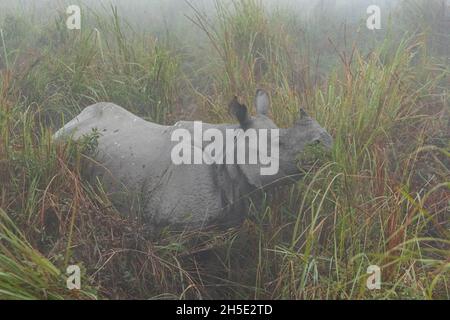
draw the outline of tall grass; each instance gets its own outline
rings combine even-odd
[[[349,37],[342,46],[334,33],[326,41],[315,34],[312,20],[303,21],[282,8],[270,11],[260,0],[216,2],[213,17],[191,4],[192,34],[184,37],[204,40],[188,46],[147,34],[133,30],[113,7],[106,13],[91,13],[82,32],[70,32],[64,28],[62,14],[46,27],[28,30],[9,16],[1,30],[21,30],[25,39],[36,39],[31,46],[13,37],[10,31],[2,34],[0,95],[0,297],[22,299],[47,298],[250,298],[283,299],[450,299],[450,254],[449,167],[450,163],[448,89],[450,69],[444,57],[432,54],[429,29],[418,29],[408,35],[387,29],[379,39],[363,34],[371,45],[363,46],[364,41]],[[298,115],[299,105],[306,109],[334,136],[335,144],[331,153],[317,157],[311,149],[299,156],[299,165],[304,171],[304,178],[293,185],[266,195],[262,204],[252,205],[248,219],[240,226],[224,230],[213,229],[192,231],[153,230],[138,219],[125,217],[115,210],[101,186],[91,186],[83,178],[84,149],[94,147],[92,140],[56,146],[51,140],[52,129],[87,105],[102,100],[112,101],[152,121],[168,124],[185,113],[180,101],[187,100],[198,107],[197,119],[214,122],[232,121],[225,107],[230,97],[238,93],[250,105],[255,89],[262,86],[271,93],[273,118],[280,127],[290,126]],[[65,290],[64,271],[68,264],[79,264],[83,269],[82,292]],[[379,265],[382,271],[382,289],[371,291],[366,288],[368,265]]]
[[[177,56],[150,34],[137,33],[119,17],[116,7],[111,7],[108,13],[100,17],[94,13],[86,14],[86,25],[95,24],[78,31],[70,32],[65,25],[65,16],[63,12],[59,13],[51,25],[36,30],[32,29],[37,39],[18,44],[20,50],[15,51],[11,50],[7,55],[14,56],[15,64],[21,72],[16,84],[27,104],[45,105],[44,111],[50,115],[60,114],[64,110],[67,116],[72,116],[86,105],[98,101],[115,101],[133,111],[161,123],[167,121],[167,116],[177,101],[178,90],[179,65]],[[19,32],[24,32],[22,18],[8,16],[4,23],[9,29],[6,39],[7,44]],[[8,50],[6,44],[3,49]]]

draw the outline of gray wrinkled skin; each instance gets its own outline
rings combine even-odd
[[[97,150],[93,156],[96,164],[90,165],[89,175],[94,181],[98,179],[119,211],[130,214],[140,212],[152,225],[171,224],[197,228],[213,224],[236,224],[245,217],[248,205],[244,198],[250,195],[255,196],[261,188],[291,181],[289,177],[299,173],[296,163],[296,158],[306,145],[319,142],[327,148],[331,148],[332,138],[317,122],[305,114],[298,120],[292,128],[280,129],[280,166],[278,174],[271,176],[261,176],[259,165],[186,164],[174,165],[170,157],[172,148],[178,142],[171,142],[171,133],[178,128],[184,128],[190,130],[193,136],[193,122],[181,121],[172,126],[164,126],[145,121],[113,103],[97,103],[86,108],[76,117],[55,133],[54,140],[62,140],[70,138],[76,140],[96,130],[99,134]],[[254,118],[247,115],[238,117],[240,124],[203,124],[203,129],[216,128],[224,132],[226,128],[238,129],[242,127],[260,129],[278,128],[268,116],[269,96],[262,90],[258,90],[255,100],[257,114]],[[237,103],[239,108],[246,111],[246,107]]]

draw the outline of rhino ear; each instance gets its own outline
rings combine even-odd
[[[310,122],[312,119],[306,112],[303,108],[300,108],[299,110],[299,114],[298,118],[295,122],[294,125],[303,125]]]
[[[300,119],[306,118],[310,118],[310,117],[303,108],[300,108]]]
[[[255,97],[255,106],[257,114],[267,115],[269,111],[270,105],[270,101],[269,96],[265,90],[261,89],[257,89]]]
[[[304,123],[305,121],[307,122],[311,120],[312,120],[312,119],[306,111],[302,108],[300,108],[299,111],[299,116],[297,122]]]
[[[246,127],[249,121],[248,111],[246,106],[242,104],[240,104],[237,97],[235,96],[229,104],[229,108],[232,113],[238,120],[242,128]]]

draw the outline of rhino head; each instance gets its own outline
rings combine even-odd
[[[308,146],[313,146],[326,151],[332,150],[333,140],[329,133],[315,120],[306,113],[303,109],[299,109],[299,116],[292,127],[288,128],[278,128],[274,122],[269,118],[270,100],[269,95],[263,89],[257,89],[254,101],[256,112],[256,116],[250,116],[247,107],[239,102],[235,96],[228,106],[239,122],[240,126],[243,130],[256,129],[279,129],[279,171],[274,175],[261,175],[260,164],[253,165],[245,164],[241,164],[240,168],[245,175],[250,184],[258,188],[269,186],[273,186],[287,183],[293,179],[300,177],[301,168],[306,163],[299,163],[299,156],[301,156],[309,150]],[[310,161],[314,161],[314,154],[307,155]]]

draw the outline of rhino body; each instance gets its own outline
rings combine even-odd
[[[300,136],[294,135],[300,130],[283,129],[280,144],[280,172],[273,176],[260,176],[259,165],[217,164],[172,164],[171,151],[177,142],[171,141],[172,132],[180,127],[193,132],[193,121],[181,121],[172,126],[165,126],[146,121],[118,106],[111,103],[97,103],[86,108],[76,117],[55,133],[54,140],[71,139],[77,140],[95,130],[98,134],[97,147],[93,157],[96,163],[90,165],[88,175],[95,180],[99,180],[119,211],[131,214],[140,212],[148,222],[155,225],[172,224],[198,228],[212,224],[220,223],[235,224],[245,217],[247,207],[246,196],[255,195],[265,186],[298,172],[295,160],[295,154],[311,141],[322,141],[328,148],[331,144],[331,138],[312,118],[306,117],[304,121],[310,122]],[[238,117],[239,124],[203,124],[204,129],[215,128],[223,132],[227,129],[254,128],[277,128],[267,116],[268,98],[265,92],[259,91],[256,100],[258,113],[257,117],[249,117],[244,106],[235,101],[230,106]],[[291,144],[295,144],[298,148],[292,148]]]

